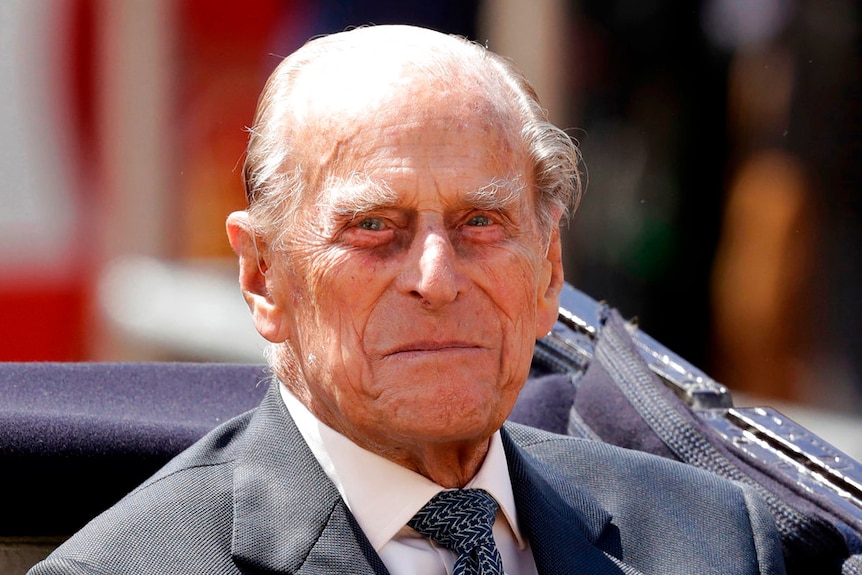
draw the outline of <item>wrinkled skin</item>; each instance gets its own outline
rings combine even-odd
[[[558,232],[541,233],[534,214],[534,191],[528,157],[510,112],[487,100],[478,86],[428,84],[419,71],[399,71],[400,83],[362,105],[304,102],[305,131],[314,136],[300,163],[313,166],[310,189],[319,190],[303,202],[296,229],[289,230],[283,250],[268,246],[259,237],[254,250],[247,213],[238,211],[227,220],[230,239],[241,260],[241,285],[260,333],[274,343],[288,342],[301,369],[289,386],[321,420],[363,446],[447,486],[460,486],[470,480],[485,456],[489,438],[508,415],[528,374],[535,339],[546,334],[555,321],[562,273]]]

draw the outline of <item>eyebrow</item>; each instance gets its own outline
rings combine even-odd
[[[400,196],[384,182],[374,181],[365,174],[355,173],[347,178],[333,177],[326,182],[325,189],[327,190],[326,199],[318,204],[324,204],[334,212],[337,216],[354,218],[360,215],[384,208],[396,206]]]
[[[338,177],[329,178],[325,186],[327,193],[318,204],[329,208],[338,217],[353,218],[382,209],[397,207],[401,198],[400,194],[391,188],[386,182],[376,181],[364,174],[356,173],[346,178]],[[519,209],[521,195],[527,187],[520,177],[514,176],[505,178],[496,178],[481,187],[466,192],[458,201],[458,207],[468,207],[486,211],[504,212]]]
[[[487,184],[481,187],[466,193],[462,201],[467,205],[485,211],[510,211],[517,208],[520,204],[520,200],[526,186],[521,178],[515,176],[506,178],[496,178]]]

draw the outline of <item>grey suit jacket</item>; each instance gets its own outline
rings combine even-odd
[[[384,566],[298,432],[273,385],[259,407],[215,429],[113,507],[99,516],[31,571],[31,575],[66,574],[235,574],[268,573],[331,574],[387,573]],[[772,518],[758,498],[743,487],[686,465],[596,442],[556,435],[509,423],[502,432],[519,517],[541,574],[641,573],[646,574],[775,574],[784,572],[782,554]]]

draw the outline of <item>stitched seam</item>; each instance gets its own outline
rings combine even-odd
[[[87,572],[102,575],[111,575],[111,571],[105,571],[93,565],[77,559],[71,558],[62,558],[62,562],[70,563],[80,567]]]
[[[653,387],[653,383],[649,376],[635,368],[625,370],[625,366],[638,366],[641,359],[632,357],[631,349],[612,325],[603,330],[601,341],[606,344],[597,346],[596,355],[632,405],[649,426],[681,460],[698,467],[751,486],[763,497],[777,520],[777,524],[782,536],[789,536],[799,530],[809,531],[810,522],[799,512],[777,499],[771,492],[745,474],[710,444],[705,437],[692,428]]]
[[[236,458],[231,458],[231,459],[216,463],[197,464],[181,468],[159,477],[150,481],[147,481],[137,487],[128,494],[131,495],[141,492],[159,483],[176,475],[197,469],[202,469],[210,467],[218,467],[230,464],[234,462]]]

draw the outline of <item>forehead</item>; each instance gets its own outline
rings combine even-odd
[[[528,163],[522,149],[514,142],[509,130],[495,118],[478,115],[466,116],[459,111],[440,107],[435,113],[424,113],[421,106],[391,107],[367,120],[352,122],[348,130],[340,130],[338,137],[318,139],[318,179],[308,191],[320,203],[336,197],[378,195],[385,191],[386,203],[403,205],[428,203],[459,204],[486,194],[502,193],[516,187],[521,190],[528,181]]]
[[[398,194],[428,186],[451,192],[473,190],[501,181],[530,182],[528,154],[520,133],[520,124],[511,103],[490,90],[487,79],[466,73],[455,68],[449,76],[430,73],[425,68],[406,65],[396,69],[389,69],[373,83],[367,79],[355,93],[342,84],[344,77],[333,80],[319,70],[313,79],[318,88],[326,88],[326,97],[306,99],[301,108],[304,114],[300,139],[304,144],[299,154],[309,196],[316,197],[335,191],[329,184],[333,181],[371,181]],[[352,186],[337,186],[339,192],[348,192]]]

